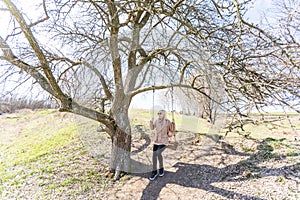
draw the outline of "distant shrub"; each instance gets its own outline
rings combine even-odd
[[[37,100],[21,98],[6,98],[4,99],[0,99],[0,114],[5,113],[13,113],[17,110],[26,109],[36,110],[37,109],[47,109],[56,108],[59,106],[55,103],[52,103],[48,100]]]

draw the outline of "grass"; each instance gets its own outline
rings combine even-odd
[[[54,190],[64,188],[72,188],[73,186],[82,182],[85,184],[96,181],[101,182],[103,178],[99,174],[97,170],[100,167],[93,167],[89,169],[89,173],[81,174],[83,176],[75,175],[80,173],[79,165],[83,166],[79,161],[88,153],[83,147],[78,134],[78,124],[73,119],[72,115],[70,115],[51,110],[44,110],[35,112],[19,113],[12,114],[5,117],[0,117],[0,124],[3,124],[4,130],[0,136],[0,156],[1,160],[0,171],[0,196],[10,198],[18,193],[19,188],[26,187],[28,181],[34,181],[35,187],[42,188],[44,194],[49,194],[48,189]],[[90,161],[83,164],[93,166],[98,163]],[[85,187],[86,191],[89,187]]]
[[[238,136],[237,132],[241,135],[248,135],[253,138],[263,139],[269,137],[271,137],[279,139],[278,135],[294,133],[300,130],[300,126],[299,119],[300,115],[296,113],[279,113],[273,112],[275,113],[270,113],[266,115],[262,116],[258,114],[251,114],[251,119],[241,118],[248,121],[248,123],[244,124],[243,128],[244,130],[239,129],[235,129],[228,133],[228,136],[232,137],[233,136]],[[226,123],[229,123],[232,119],[228,118]],[[221,132],[225,132],[227,130],[221,130]]]
[[[46,115],[51,114],[56,112],[56,110],[50,109],[44,109],[46,110],[41,110],[36,113],[39,115]]]
[[[244,152],[254,152],[255,150],[255,148],[251,147],[244,147],[242,143],[241,146],[241,147]]]
[[[267,115],[262,120],[260,115],[253,113],[252,116],[256,122],[256,124],[248,124],[244,125],[244,131],[238,130],[242,134],[249,134],[251,138],[265,139],[263,138],[273,137],[279,139],[276,133],[286,133],[293,132],[300,129],[300,125],[299,120],[300,115],[296,113],[288,113],[288,119],[284,113],[271,113]],[[224,136],[226,131],[223,127],[228,121],[225,116],[220,118],[216,120],[216,124],[212,125],[207,122],[207,120],[193,116],[182,115],[175,112],[174,119],[175,117],[176,127],[177,131],[215,135]],[[130,109],[129,113],[131,120],[132,125],[141,125],[148,126],[149,121],[152,117],[152,111],[141,109],[131,110]],[[236,129],[231,132],[227,133],[227,137],[240,137]],[[171,113],[169,112],[167,118],[172,119]],[[156,118],[156,113],[154,113],[154,117]],[[290,123],[292,123],[292,128]]]
[[[10,199],[16,199],[21,195],[27,195],[19,191],[27,191],[26,187],[36,187],[37,195],[31,199],[53,199],[58,198],[51,195],[65,193],[65,197],[75,195],[84,192],[94,191],[95,187],[100,190],[104,190],[108,187],[107,180],[102,172],[105,167],[99,160],[94,159],[90,156],[90,152],[83,143],[82,134],[89,136],[88,134],[96,130],[98,123],[94,121],[80,119],[75,120],[73,115],[66,113],[62,113],[52,110],[42,110],[38,111],[23,111],[5,116],[1,116],[0,121],[1,126],[0,143],[0,196]],[[260,133],[270,130],[262,123],[257,126],[250,126],[247,128],[252,130],[254,136],[266,139],[258,146],[247,146],[247,144],[240,144],[240,148],[245,152],[250,153],[259,152],[254,154],[257,159],[262,159],[266,161],[278,157],[279,153],[295,156],[298,150],[289,148],[285,140],[275,139],[267,139],[271,132],[265,135]],[[220,126],[211,127],[207,121],[196,117],[176,114],[175,119],[179,134],[187,136],[201,134],[213,134],[223,135],[219,132]],[[149,122],[152,114],[147,110],[130,110],[129,114],[132,126],[141,125],[148,130]],[[91,140],[97,140],[108,136],[104,134],[97,134],[97,132]],[[249,163],[241,163],[239,164],[247,166],[251,172],[256,171]],[[254,178],[260,178],[260,174],[254,174]],[[237,136],[237,133],[230,133],[229,136]],[[277,182],[284,182],[280,178]],[[287,126],[285,121],[283,126]],[[167,118],[171,118],[170,114]],[[300,126],[296,123],[296,127]]]
[[[21,137],[16,140],[13,144],[14,145],[2,151],[6,154],[12,155],[7,159],[5,164],[13,166],[19,164],[23,164],[29,162],[29,163],[35,161],[41,157],[50,153],[56,149],[64,146],[74,141],[76,132],[76,127],[74,124],[70,124],[60,129],[49,129],[40,131],[36,130],[35,132],[27,133],[25,130],[26,138]],[[47,135],[46,133],[47,130]]]
[[[276,181],[281,183],[285,183],[286,181],[284,177],[280,176],[281,177],[278,177]]]
[[[196,133],[208,133],[209,131],[209,125],[205,119],[202,119],[195,116],[190,116],[178,114],[176,113],[174,116],[175,121],[176,125],[176,129],[179,131],[182,131]],[[137,110],[130,110],[129,114],[131,119],[132,126],[137,125],[142,125],[149,126],[149,121],[152,117],[152,113],[148,110],[139,109]],[[173,118],[172,117],[171,113],[168,113],[167,118],[171,120]],[[157,117],[156,112],[154,118],[156,119]]]

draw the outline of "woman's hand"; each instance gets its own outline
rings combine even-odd
[[[150,128],[152,131],[155,127],[154,126],[153,119],[154,121],[153,117],[150,121]]]
[[[174,132],[176,128],[175,127],[175,121],[173,117],[171,124],[171,130]]]

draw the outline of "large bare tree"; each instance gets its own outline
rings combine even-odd
[[[116,173],[117,179],[121,170],[130,172],[131,133],[128,111],[132,98],[136,95],[154,89],[163,89],[173,87],[191,88],[227,109],[240,115],[250,102],[258,107],[262,104],[267,104],[275,99],[277,103],[293,106],[291,102],[299,97],[299,65],[286,49],[287,41],[279,41],[268,32],[247,22],[243,18],[249,0],[182,0],[177,1],[145,0],[115,0],[42,0],[36,10],[31,10],[35,15],[20,10],[12,0],[3,0],[1,11],[11,15],[7,36],[0,38],[1,58],[5,72],[18,69],[30,77],[46,91],[61,103],[61,111],[74,113],[98,121],[104,125],[111,138],[112,144],[112,152],[110,166]],[[216,73],[216,77],[221,77],[227,96],[220,100],[211,96],[202,80],[208,71]],[[110,106],[99,110],[91,107],[91,101],[95,99],[103,103],[108,102]]]

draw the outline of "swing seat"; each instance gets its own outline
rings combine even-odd
[[[179,144],[177,140],[176,142],[175,134],[171,137],[169,137],[169,142],[167,146],[166,147],[173,150],[176,150]]]

